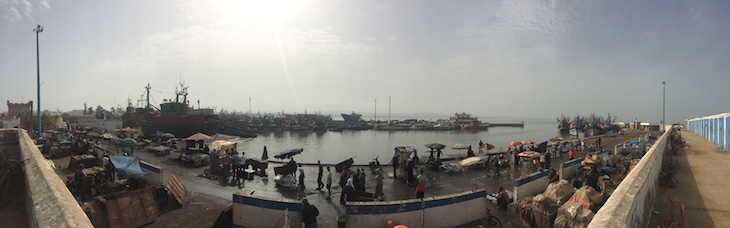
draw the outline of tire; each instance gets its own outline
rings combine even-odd
[[[491,228],[502,228],[502,225],[500,220],[494,216],[490,216],[488,220],[488,222]]]

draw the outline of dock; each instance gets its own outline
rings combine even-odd
[[[524,128],[524,122],[519,122],[521,123],[489,123],[489,127],[519,127]]]

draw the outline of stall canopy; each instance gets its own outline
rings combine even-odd
[[[145,175],[145,174],[141,169],[139,162],[135,157],[121,156],[109,156],[112,163],[115,167],[117,172],[118,172],[127,178],[133,178]]]
[[[205,134],[201,133],[197,133],[187,138],[186,139],[186,140],[191,141],[200,141],[209,140],[213,137],[211,137]]]

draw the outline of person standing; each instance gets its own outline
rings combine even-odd
[[[417,178],[418,182],[416,186],[417,194],[417,198],[423,199],[425,195],[425,186],[426,176],[423,169],[422,170],[421,168],[420,173]]]
[[[307,199],[303,199],[302,202],[302,207],[301,211],[302,215],[301,214],[302,220],[305,228],[313,228],[317,227],[317,217],[319,213],[318,209],[313,205],[309,204]]]
[[[300,172],[299,177],[298,194],[299,199],[304,198],[304,192],[305,188],[304,183],[304,177],[305,179],[304,171],[303,169],[299,169]]]
[[[241,157],[239,156],[237,151],[233,151],[235,152],[232,152],[231,164],[233,176],[233,182],[234,180],[237,184],[240,178],[239,174],[240,174],[239,170],[241,161]]]
[[[437,149],[437,160],[440,160],[440,158],[442,154],[442,153],[441,149]]]
[[[539,157],[540,168],[544,169],[545,168],[546,156],[544,153],[541,153]]]
[[[518,156],[518,152],[516,151],[511,152],[513,153],[513,158],[515,167],[519,167],[520,157]]]
[[[397,169],[399,165],[399,160],[397,155],[394,155],[392,159],[393,173],[394,179],[397,179]]]
[[[328,197],[332,196],[331,195],[332,176],[332,173],[329,166],[327,168],[328,175],[327,176],[327,183],[326,187],[328,191]]]
[[[597,144],[597,148],[600,149],[602,148],[602,141],[601,137],[598,137]]]
[[[318,159],[318,178],[317,180],[318,184],[318,188],[315,190],[320,190],[324,187],[324,183],[322,182],[323,172],[323,167],[320,161]]]
[[[76,182],[76,191],[77,195],[80,199],[82,202],[84,199],[84,194],[85,174],[83,173],[84,165],[82,164],[78,164],[76,172],[75,170],[74,178]]]
[[[570,149],[568,155],[569,153],[569,160],[573,160],[575,156],[575,153],[573,149]]]
[[[509,204],[510,198],[509,200],[509,196],[506,192],[503,187],[500,186],[498,190],[497,204],[501,210],[507,211],[507,205]]]

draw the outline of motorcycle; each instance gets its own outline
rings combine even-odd
[[[370,171],[371,169],[372,174],[376,174],[376,171],[380,169],[380,164],[378,160],[378,158],[377,156],[374,160],[369,163]]]

